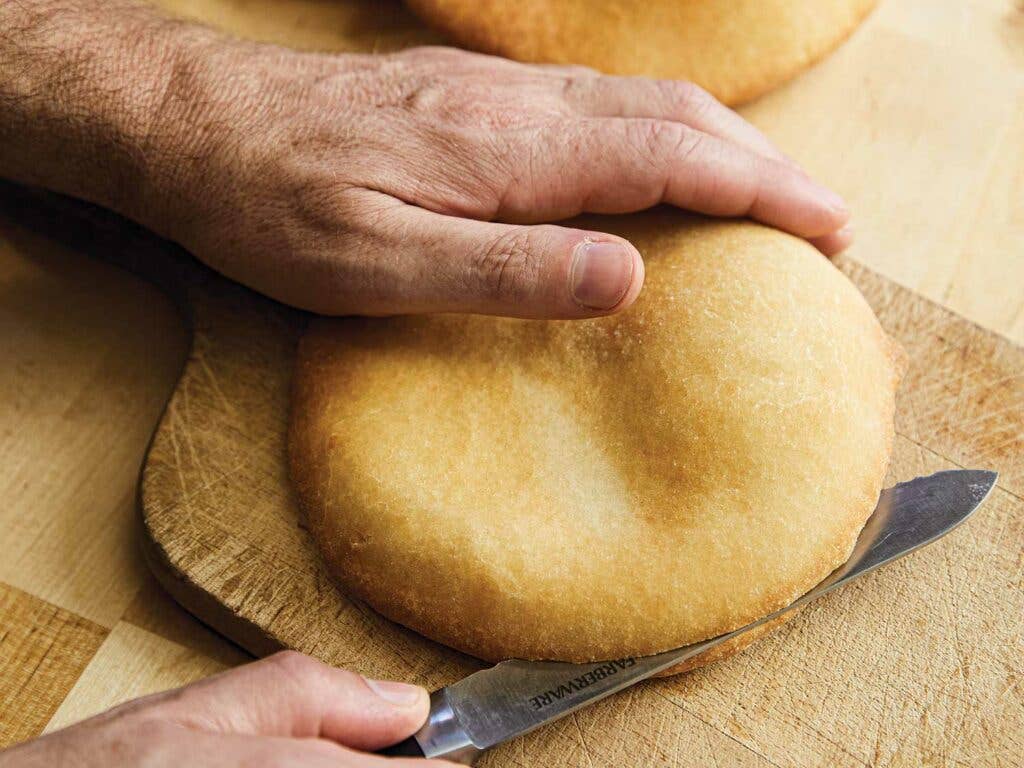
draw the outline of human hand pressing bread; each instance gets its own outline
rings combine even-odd
[[[718,216],[748,216],[809,239],[828,255],[848,245],[847,212],[839,197],[813,182],[750,124],[690,83],[604,76],[587,69],[527,65],[452,49],[422,48],[389,55],[327,55],[238,41],[197,25],[170,21],[132,2],[99,3],[82,0],[25,0],[0,5],[0,64],[0,175],[84,198],[115,209],[179,243],[224,274],[286,303],[328,314],[378,314],[460,311],[531,317],[579,318],[608,314],[628,306],[642,289],[643,259],[627,241],[605,233],[549,224],[582,212],[628,212],[663,203]]]
[[[429,708],[427,691],[404,683],[372,681],[294,652],[284,652],[183,688],[132,701],[70,727],[1,752],[0,768],[50,768],[67,765],[77,768],[115,768],[143,766],[154,768],[365,768],[427,765],[425,760],[391,760],[364,753],[359,750],[377,750],[406,738],[422,725]],[[432,761],[430,765],[449,765]]]

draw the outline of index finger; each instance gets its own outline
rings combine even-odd
[[[563,92],[565,101],[583,115],[598,117],[647,118],[679,122],[703,132],[737,144],[766,157],[797,167],[796,163],[779,150],[771,140],[752,124],[701,87],[686,81],[603,75],[588,75],[566,74]]]
[[[764,156],[739,145],[673,121],[636,118],[587,118],[548,125],[540,135],[529,134],[527,173],[520,173],[504,192],[497,219],[527,222],[572,216],[581,212],[604,213],[626,213],[646,208],[661,202],[713,216],[749,217],[805,238],[818,238],[839,230],[849,218],[849,212],[839,195],[819,185],[788,164]]]
[[[152,711],[159,716],[209,732],[233,734],[327,739],[358,750],[376,750],[402,740],[416,731],[426,719],[429,708],[429,696],[423,688],[406,684],[368,680],[355,673],[329,666],[310,657],[293,652],[283,652],[259,661],[239,667],[162,696],[152,703]]]

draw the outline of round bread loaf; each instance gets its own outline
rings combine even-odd
[[[644,2],[608,0],[407,0],[407,4],[427,21],[461,45],[523,61],[586,65],[610,74],[692,80],[728,104],[744,102],[770,90],[814,63],[848,36],[876,4],[877,0],[651,0]]]
[[[590,218],[582,226],[629,237],[646,259],[646,285],[634,306],[616,316],[584,321],[534,321],[451,315],[373,319],[316,319],[300,343],[295,373],[290,435],[291,473],[310,526],[330,571],[348,593],[426,636],[489,661],[510,657],[586,661],[656,653],[732,630],[789,603],[844,561],[878,498],[891,449],[898,353],[857,289],[808,243],[754,223],[699,219],[666,209],[628,217]]]

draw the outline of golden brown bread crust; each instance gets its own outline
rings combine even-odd
[[[290,441],[291,476],[327,565],[346,591],[428,637],[489,661],[512,657],[583,661],[655,653],[729,631],[792,601],[843,562],[878,497],[891,449],[895,389],[900,371],[895,348],[856,289],[806,242],[752,223],[708,221],[664,210],[582,224],[629,237],[646,257],[646,288],[632,309],[608,319],[548,322],[453,316],[315,321],[300,344],[295,375]]]
[[[877,0],[658,0],[647,2],[614,0],[407,0],[407,4],[427,21],[461,45],[523,61],[586,65],[607,73],[690,80],[706,88],[726,104],[738,104],[754,98],[783,83],[821,58],[845,39],[876,5]]]

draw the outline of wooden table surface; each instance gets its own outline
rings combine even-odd
[[[0,509],[0,747],[36,735],[134,696],[185,683],[247,659],[245,654],[200,625],[162,593],[143,567],[136,542],[136,481],[146,444],[187,352],[187,335],[169,300],[141,280],[58,244],[20,224],[0,205],[0,491],[5,502]],[[946,0],[884,0],[881,7],[845,48],[806,75],[800,86],[816,96],[803,129],[778,137],[784,148],[841,191],[853,204],[860,236],[852,257],[1018,343],[1024,342],[1024,6],[1020,0]],[[324,0],[281,0],[260,18],[261,35],[285,39],[315,13],[322,17]],[[215,20],[231,28],[250,3],[243,0],[161,0],[186,15],[216,9]],[[842,94],[829,87],[829,71],[862,67],[863,89]],[[889,170],[883,178],[864,174],[858,164],[842,159],[866,151]],[[743,110],[752,120],[769,127],[775,96],[769,96]],[[399,35],[408,22],[401,9],[382,3]],[[335,2],[337,24],[359,23],[340,0]]]

